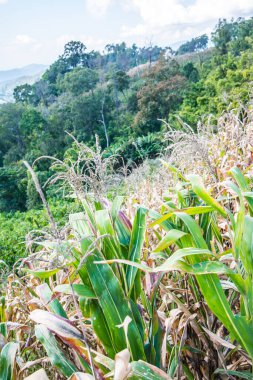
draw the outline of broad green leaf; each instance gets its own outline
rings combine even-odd
[[[212,379],[216,378],[215,377],[214,375],[219,375],[230,376],[234,377],[234,376],[239,378],[240,379],[253,380],[253,374],[249,372],[243,371],[235,371],[223,369],[216,369],[214,373],[213,374]]]
[[[217,211],[224,217],[226,217],[226,212],[222,206],[209,194],[204,186],[203,182],[201,177],[197,175],[189,175],[188,177],[191,183],[193,190],[201,199],[205,201],[207,205],[212,207]]]
[[[183,222],[189,231],[192,238],[196,246],[197,247],[203,249],[208,249],[208,246],[204,238],[203,237],[202,231],[201,229],[194,219],[189,215],[183,212],[176,212],[175,215],[178,218],[183,221]]]
[[[178,177],[184,181],[184,182],[188,181],[186,179],[182,174],[179,169],[178,169],[172,165],[161,159],[160,158],[161,163],[166,167],[172,172],[178,175]]]
[[[118,216],[118,214],[119,212],[125,197],[121,196],[116,196],[113,201],[112,203],[111,212],[112,218],[114,222]]]
[[[117,232],[118,237],[120,244],[128,248],[128,246],[130,242],[132,227],[131,223],[124,213],[120,211],[118,214],[117,218],[115,220],[115,228]],[[124,257],[127,258],[128,252],[127,250]]]
[[[5,323],[7,319],[6,316],[6,300],[4,296],[0,297],[0,330],[0,334],[2,334],[6,339],[7,335],[6,323],[5,325]]]
[[[132,374],[128,375],[128,379],[133,380],[171,380],[171,379],[165,372],[158,368],[152,365],[142,361],[137,361],[139,362],[132,362],[131,364],[132,370]]]
[[[95,215],[96,223],[98,230],[101,235],[105,235],[102,242],[103,246],[103,253],[105,257],[109,259],[114,257],[119,258],[123,258],[120,245],[117,240],[116,237],[115,231],[112,224],[108,210],[98,210],[100,211],[96,211]],[[105,236],[108,235],[110,236]]]
[[[172,229],[166,235],[159,243],[154,250],[154,252],[159,252],[165,249],[171,245],[172,244],[173,244],[183,236],[187,234],[183,231]]]
[[[54,294],[53,293],[49,287],[48,284],[44,283],[36,287],[36,292],[46,308],[50,311],[67,319],[67,315],[61,304],[57,298],[54,298]]]
[[[101,343],[103,346],[105,351],[110,358],[114,358],[117,352],[115,348],[113,340],[106,320],[104,316],[103,311],[100,306],[97,300],[93,300],[90,304],[90,316],[93,329],[98,339]]]
[[[40,325],[35,326],[35,334],[37,338],[41,343],[44,347],[51,362],[53,366],[57,368],[64,376],[69,377],[78,370],[65,356],[57,342],[53,334],[45,326],[40,324]]]
[[[142,249],[144,243],[146,227],[146,216],[147,212],[140,207],[137,211],[134,220],[131,237],[129,251],[129,260],[133,262],[140,262]],[[133,267],[128,267],[126,271],[126,275],[128,287],[128,291],[130,295],[134,285],[136,285],[136,280],[140,281],[140,277],[138,280],[136,277],[137,272],[137,268]]]
[[[15,378],[15,372],[14,374],[15,368],[15,362],[18,349],[19,345],[18,344],[13,342],[8,342],[3,348],[0,355],[0,380],[14,380]]]
[[[253,358],[253,347],[249,338],[253,333],[253,328],[251,324],[246,323],[246,320],[234,316],[221,285],[219,278],[216,274],[210,274],[206,275],[196,275],[199,286],[209,307],[212,311],[223,323],[230,332],[248,352]],[[194,242],[197,247],[206,249],[207,245],[202,235],[202,231],[194,219],[184,213],[176,213],[176,216],[184,222],[190,233]],[[194,255],[189,257],[189,263],[193,265],[201,262],[202,261],[206,261],[207,255]],[[232,280],[234,275],[231,275]],[[187,238],[187,242],[189,243]]]
[[[195,275],[216,274],[220,274],[218,275],[224,274],[226,274],[230,275],[235,273],[227,267],[227,266],[222,263],[218,261],[209,261],[197,263],[193,265],[190,265],[184,262],[181,261],[177,263],[178,268],[181,268],[180,271]]]
[[[235,167],[231,169],[231,173],[236,181],[241,191],[246,194],[251,192],[251,189],[246,179],[246,178],[240,170],[239,168]],[[245,195],[245,197],[247,200],[251,213],[252,215],[253,211],[253,199],[251,196]]]
[[[196,248],[184,248],[178,250],[172,255],[161,265],[155,268],[155,272],[164,272],[168,270],[173,270],[178,268],[178,264],[181,259],[189,256],[204,255],[213,255],[212,252],[206,249]]]
[[[56,269],[48,270],[35,270],[25,269],[26,272],[33,275],[33,276],[38,278],[41,279],[46,279],[54,275],[59,272],[60,268],[54,268]]]
[[[192,207],[181,209],[177,209],[171,212],[169,212],[164,215],[158,219],[154,220],[149,226],[149,228],[150,228],[158,224],[158,225],[162,225],[162,223],[166,221],[175,215],[175,214],[184,213],[188,215],[195,215],[207,213],[211,212],[215,209],[213,207],[207,206],[195,206],[197,207]]]
[[[154,268],[152,268],[146,265],[133,262],[133,261],[118,259],[103,261],[95,261],[94,263],[98,265],[100,265],[116,263],[126,264],[126,265],[135,267],[146,272],[153,273],[163,272],[176,270],[181,268],[180,259],[181,259],[188,256],[201,255],[205,254],[206,255],[213,255],[212,252],[206,249],[192,248],[183,248],[185,249],[178,250],[169,258],[161,265]]]
[[[92,290],[87,286],[82,284],[73,284],[72,286],[69,284],[61,284],[63,285],[59,285],[54,288],[54,292],[67,294],[70,295],[74,294],[80,297],[90,298],[92,299],[96,298],[96,296]]]
[[[241,221],[242,227],[241,226],[242,232],[241,241],[239,246],[240,248],[240,257],[244,265],[244,267],[247,273],[252,276],[253,274],[253,217],[247,216],[246,215],[243,221]],[[239,240],[238,243],[239,245]]]
[[[127,348],[124,332],[116,326],[122,324],[128,315],[133,321],[129,324],[128,331],[129,350],[133,359],[145,358],[143,343],[128,302],[125,296],[120,283],[113,271],[108,264],[103,265],[95,264],[94,261],[99,261],[103,258],[98,253],[87,258],[86,264],[90,280],[94,291],[96,295],[108,326],[116,351],[119,352]]]

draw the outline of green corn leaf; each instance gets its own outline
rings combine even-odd
[[[48,328],[42,325],[37,325],[35,328],[35,334],[37,338],[41,343],[44,347],[51,362],[53,366],[57,368],[64,376],[68,377],[77,371],[77,368],[67,359],[62,351],[59,346],[54,336],[48,329]]]
[[[128,375],[128,379],[133,380],[171,380],[171,378],[165,372],[158,368],[154,366],[142,361],[137,361],[139,362],[132,362],[131,364],[132,370],[132,374]]]
[[[230,171],[233,177],[236,181],[238,185],[241,190],[246,192],[251,190],[250,187],[247,182],[246,179],[243,174],[238,167],[233,167]]]
[[[115,348],[113,340],[106,320],[104,316],[103,311],[100,306],[97,300],[93,300],[90,304],[90,314],[92,326],[95,333],[98,339],[102,344],[104,348],[105,351],[109,357],[114,359],[115,355],[116,355],[117,351]]]
[[[48,270],[38,270],[32,271],[34,270],[25,269],[26,272],[33,275],[33,276],[38,278],[41,279],[46,279],[54,275],[59,272],[60,268],[54,268],[56,269]]]
[[[253,348],[249,338],[253,332],[253,327],[244,320],[244,319],[234,316],[221,285],[219,278],[216,274],[208,274],[204,276],[197,274],[196,278],[206,301],[209,307],[212,311],[223,323],[230,332],[241,344],[248,352],[252,357],[253,353]],[[202,231],[194,219],[190,216],[184,213],[176,213],[177,217],[182,220],[189,231],[192,240],[197,248],[207,249],[207,245],[202,235]],[[205,254],[203,255],[189,255],[188,261],[192,265],[197,264],[205,260],[209,257]],[[184,244],[192,244],[190,239],[183,237],[182,242],[185,238]],[[237,274],[232,274],[229,278],[234,278]]]
[[[53,298],[54,294],[53,293],[49,287],[48,284],[44,283],[36,287],[36,292],[47,309],[52,312],[62,317],[67,318],[67,315],[61,304],[57,298]]]
[[[146,227],[146,217],[147,211],[141,208],[138,208],[135,217],[133,225],[130,244],[129,251],[129,257],[130,261],[135,262],[140,262],[142,249],[144,243]],[[128,287],[129,295],[132,290],[134,285],[136,285],[136,280],[140,281],[140,276],[138,279],[136,276],[137,272],[137,268],[133,267],[128,267],[126,271],[126,275]]]
[[[92,299],[96,298],[96,296],[92,290],[87,286],[82,284],[73,284],[72,286],[69,284],[61,284],[63,285],[59,285],[54,288],[54,292],[67,294],[70,295],[74,294],[80,297],[90,298]]]
[[[172,244],[173,244],[183,236],[187,234],[183,231],[172,229],[166,235],[159,243],[154,250],[154,252],[159,252],[165,249],[171,245]]]
[[[246,178],[240,170],[239,168],[235,167],[231,169],[231,173],[234,178],[236,181],[239,187],[242,192],[248,194],[247,193],[251,192],[251,189],[247,182]],[[247,196],[247,195],[245,197],[247,200],[250,210],[251,214],[253,213],[253,199],[251,196]]]
[[[253,274],[253,217],[247,216],[246,215],[243,221],[241,221],[242,226],[241,227],[242,233],[240,245],[239,244],[240,250],[240,257],[244,265],[244,267],[247,273],[252,276]]]
[[[82,198],[82,203],[85,213],[88,218],[89,222],[91,226],[95,226],[95,219],[94,214],[92,208],[91,208],[89,203],[86,198]]]
[[[79,306],[82,313],[85,319],[86,318],[90,318],[91,316],[90,306],[92,301],[93,300],[88,298],[82,297],[80,297],[79,300]]]
[[[201,229],[194,219],[189,215],[183,212],[182,213],[176,212],[175,215],[178,218],[185,224],[190,233],[192,239],[196,247],[203,249],[208,249],[207,243],[203,237],[202,231]],[[187,240],[183,238],[185,242]],[[191,245],[191,240],[190,243]]]
[[[3,348],[0,355],[0,380],[14,380],[15,378],[15,362],[18,349],[19,345],[18,344],[13,342],[8,342]]]
[[[166,167],[172,172],[178,175],[179,178],[185,182],[187,182],[187,180],[182,174],[179,169],[178,169],[172,165],[171,165],[165,161],[161,159],[160,158],[161,163]]]
[[[86,264],[90,280],[94,291],[96,295],[105,318],[117,352],[119,352],[127,348],[126,341],[123,329],[119,329],[117,326],[122,324],[127,316],[131,318],[132,322],[129,324],[128,331],[129,350],[133,359],[145,358],[143,343],[139,332],[127,300],[125,297],[122,287],[118,279],[108,264],[103,265],[95,264],[94,261],[99,261],[103,258],[98,253],[87,258]]]
[[[207,249],[197,248],[184,248],[179,250],[178,250],[161,265],[155,268],[155,272],[164,272],[170,270],[174,270],[178,268],[178,264],[181,259],[190,256],[211,255],[213,255],[212,252]]]
[[[190,265],[184,262],[181,261],[177,263],[177,267],[183,272],[184,272],[195,275],[217,274],[221,275],[222,274],[232,275],[235,273],[227,267],[227,266],[222,263],[218,261],[210,261],[202,262],[192,265]]]
[[[188,177],[191,183],[193,190],[201,199],[205,201],[207,205],[212,207],[217,211],[224,217],[226,217],[226,212],[220,204],[209,194],[204,186],[203,182],[201,177],[197,175],[189,175]]]
[[[70,214],[69,216],[69,220],[70,224],[78,239],[83,239],[85,238],[93,235],[93,233],[87,220],[87,219],[86,215],[82,212],[80,213]]]
[[[184,213],[188,215],[197,215],[211,212],[215,209],[213,207],[209,206],[197,206],[195,207],[191,207],[183,209],[179,209],[175,210],[172,212],[167,213],[158,219],[154,220],[149,226],[149,228],[150,228],[158,224],[158,225],[162,225],[168,219],[172,218],[175,214]],[[154,215],[156,214],[152,214],[150,215]]]
[[[5,323],[7,318],[6,317],[6,301],[4,296],[3,296],[1,297],[0,298],[0,334],[2,334],[6,339],[7,335],[7,330],[6,325]]]
[[[96,224],[100,234],[103,235],[110,235],[103,238],[103,252],[105,256],[109,259],[114,257],[119,258],[123,258],[120,245],[117,240],[116,237],[115,231],[112,224],[108,210],[100,210],[95,213]]]
[[[122,196],[116,196],[113,201],[112,203],[111,212],[112,218],[114,222],[118,216],[118,214],[122,205],[123,201],[124,201],[124,197]]]
[[[240,379],[253,380],[253,374],[249,372],[243,371],[235,371],[223,369],[216,369],[212,376],[212,379],[216,378],[215,374],[216,375],[233,376],[237,377]]]
[[[126,249],[127,249],[130,243],[130,242],[132,227],[131,223],[124,213],[120,211],[118,214],[117,218],[115,220],[115,227],[118,237],[120,244],[126,247]],[[127,258],[128,254],[128,250],[126,250],[124,257]]]
[[[181,259],[188,256],[203,255],[213,255],[212,252],[206,249],[192,248],[183,248],[185,249],[178,250],[160,266],[153,268],[149,267],[146,265],[137,263],[127,260],[118,259],[103,261],[95,261],[94,264],[101,265],[106,264],[119,263],[134,267],[142,270],[146,272],[154,273],[171,271],[179,269],[181,269],[180,259]]]

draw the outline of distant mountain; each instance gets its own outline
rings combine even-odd
[[[10,80],[14,80],[21,77],[28,76],[33,76],[41,72],[46,70],[48,66],[40,64],[32,64],[24,67],[11,69],[9,70],[0,71],[0,82],[8,81]]]
[[[8,102],[13,100],[13,91],[16,86],[21,85],[27,83],[32,84],[36,81],[39,80],[42,75],[46,70],[48,66],[39,64],[33,64],[20,68],[0,71],[0,104]]]

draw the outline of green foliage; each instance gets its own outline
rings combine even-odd
[[[180,65],[174,60],[168,61],[162,58],[157,65],[150,69],[145,78],[145,85],[141,87],[137,94],[138,104],[138,111],[136,117],[136,126],[144,135],[148,132],[159,132],[161,125],[161,119],[168,121],[168,117],[171,112],[179,107],[182,100],[182,92],[185,86],[186,79],[180,72]]]
[[[4,167],[0,168],[0,208],[1,212],[17,211],[18,210],[24,211],[26,204],[26,197],[24,196],[26,188],[27,181],[26,172],[21,165],[14,165],[12,166]]]
[[[91,69],[85,68],[76,68],[65,74],[63,78],[59,78],[57,85],[60,93],[65,92],[69,92],[75,96],[77,96],[85,92],[89,92],[89,91],[94,89],[98,81],[98,75],[97,71]]]
[[[164,150],[166,146],[166,142],[162,133],[148,133],[147,135],[142,137],[138,137],[135,139],[130,138],[127,142],[120,140],[118,144],[114,144],[114,146],[108,150],[109,153],[118,155],[123,158],[124,162],[130,166],[130,167],[136,163],[139,164],[143,162],[148,158],[155,158],[161,154]]]
[[[240,55],[241,52],[250,48],[250,39],[253,35],[252,29],[253,23],[253,18],[246,20],[239,18],[238,20],[229,22],[225,19],[220,19],[217,25],[215,30],[212,34],[212,40],[217,50],[221,54],[225,54],[230,51],[236,55]]]
[[[178,49],[176,53],[176,54],[181,55],[183,54],[197,52],[203,50],[207,48],[208,40],[208,36],[205,34],[198,37],[194,38],[187,42],[181,45]]]
[[[13,96],[16,102],[19,102],[27,104],[38,105],[39,99],[36,95],[35,90],[35,86],[27,84],[23,84],[25,85],[20,85],[15,88],[13,94]]]
[[[25,212],[21,212],[19,211],[11,213],[0,212],[0,223],[1,227],[0,232],[0,252],[1,260],[4,260],[10,268],[19,258],[27,256],[25,237],[30,231],[41,231],[47,229],[49,225],[46,213],[41,209],[35,209]],[[80,209],[79,206],[73,202],[62,202],[58,201],[51,205],[52,212],[56,220],[60,226],[66,223],[68,212]],[[19,210],[25,208],[24,199],[20,199],[20,203],[22,200],[22,208],[20,205],[16,206]],[[9,204],[7,204],[5,209],[10,210]],[[16,211],[14,207],[12,211]],[[17,191],[16,186],[14,191]]]

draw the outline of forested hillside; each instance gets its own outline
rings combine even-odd
[[[208,37],[204,35],[193,39],[183,44],[177,51],[156,46],[150,46],[141,48],[135,45],[129,47],[124,43],[106,46],[103,54],[97,51],[88,51],[82,42],[72,41],[66,44],[63,53],[47,70],[39,81],[32,85],[27,84],[16,87],[14,91],[15,102],[1,105],[0,110],[0,212],[5,213],[30,210],[39,206],[38,197],[33,184],[22,162],[26,160],[31,164],[41,156],[53,156],[63,161],[73,154],[73,138],[91,147],[95,147],[95,135],[97,135],[101,146],[107,156],[119,154],[129,169],[149,158],[157,157],[167,145],[164,136],[169,124],[172,129],[181,129],[182,123],[186,123],[195,131],[198,123],[209,121],[215,124],[216,118],[224,112],[238,108],[251,102],[253,71],[253,18],[246,20],[240,19],[230,22],[221,19],[212,34],[208,46]],[[54,173],[50,170],[51,160],[46,158],[36,161],[34,168],[43,185]],[[45,187],[45,191],[51,200],[61,197],[61,192]]]

